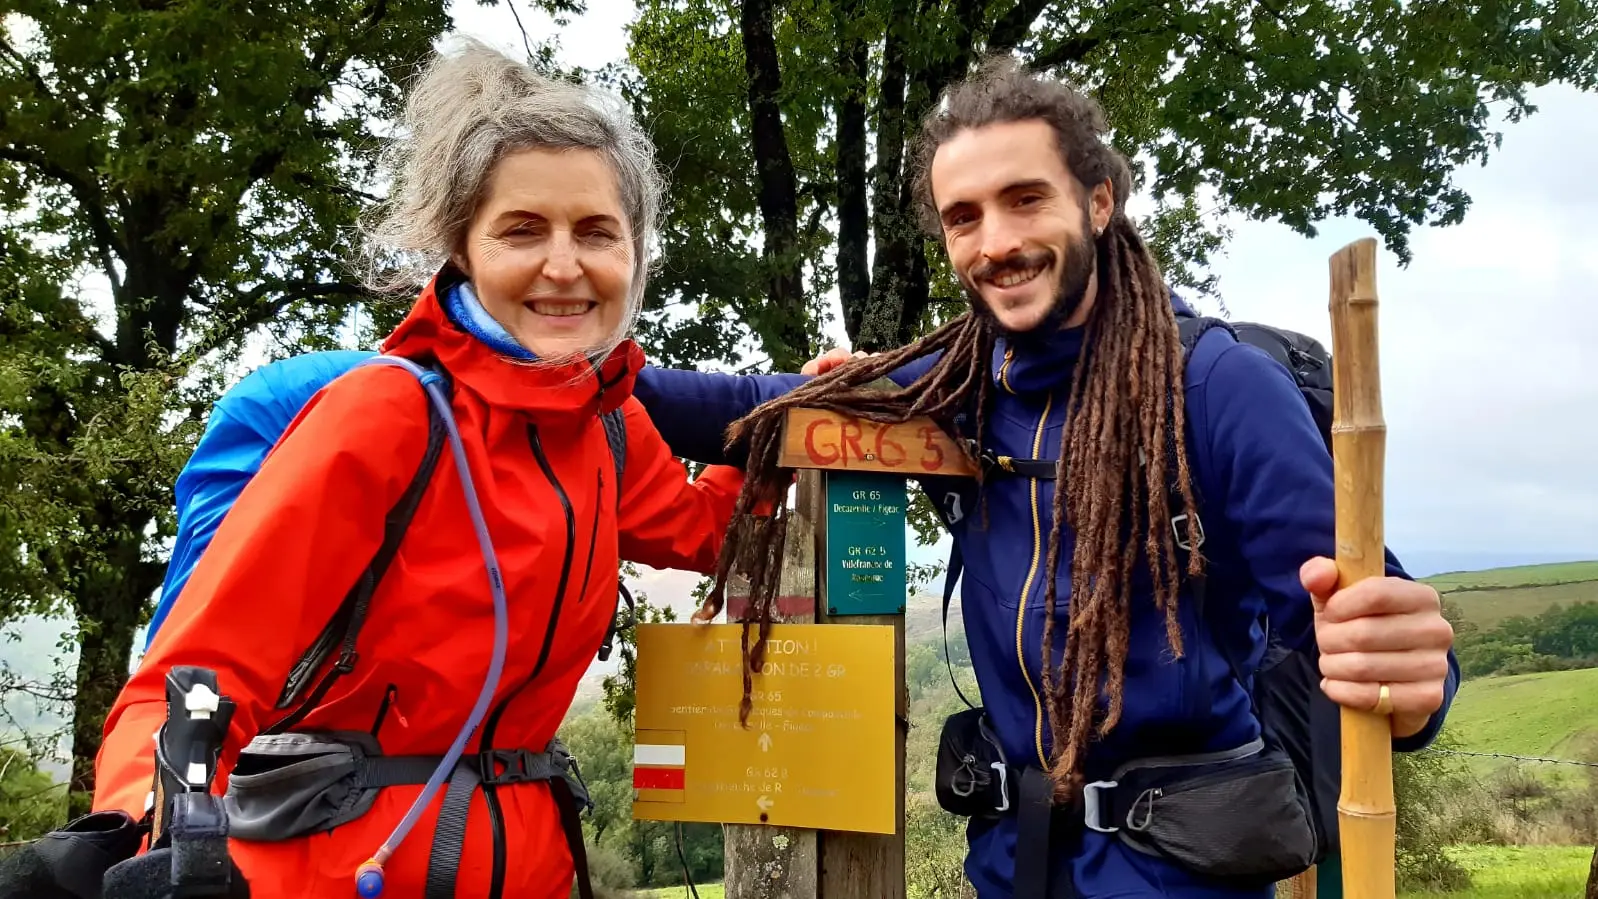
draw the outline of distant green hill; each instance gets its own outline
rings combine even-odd
[[[1447,573],[1423,579],[1443,593],[1449,603],[1458,607],[1465,620],[1483,630],[1494,628],[1506,618],[1517,616],[1534,617],[1556,604],[1568,606],[1582,601],[1598,602],[1598,561],[1508,567],[1474,572]]]
[[[1568,606],[1580,602],[1598,602],[1598,580],[1533,586],[1474,590],[1443,591],[1446,602],[1458,607],[1465,620],[1483,630],[1488,630],[1497,626],[1505,619],[1515,616],[1535,617],[1554,605]]]
[[[1571,584],[1585,582],[1598,582],[1598,561],[1585,561],[1509,567],[1467,572],[1450,572],[1422,579],[1443,592],[1504,589]]]
[[[1505,618],[1517,615],[1533,617],[1555,604],[1567,605],[1583,601],[1598,601],[1598,560],[1509,567],[1467,572],[1451,572],[1421,579],[1446,595],[1449,602],[1458,606],[1467,620],[1481,629],[1490,629]],[[917,594],[909,602],[906,615],[906,643],[941,640],[941,595]],[[958,595],[950,609],[950,636],[953,641],[962,628]],[[941,589],[941,579],[933,585]]]

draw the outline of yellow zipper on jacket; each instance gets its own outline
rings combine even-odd
[[[1042,546],[1038,496],[1038,479],[1028,479],[1030,483],[1030,495],[1033,545],[1030,565],[1020,596],[1016,622],[1016,651],[1018,664],[1034,701],[1035,719],[1035,745],[1040,766],[1047,770],[1048,764],[1043,742],[1043,711],[1039,693],[1032,681],[1024,659],[1023,646],[1023,635],[1028,596],[1039,566]],[[1051,392],[1046,398],[1046,402],[1035,432],[1031,453],[1033,459],[1040,458],[1041,444],[1053,397]],[[1040,665],[1048,664],[1048,647],[1041,647],[1040,652]]]
[[[1033,548],[1029,569],[1020,595],[1016,621],[1016,658],[1022,674],[1034,701],[1034,740],[1040,766],[1046,770],[1048,765],[1043,743],[1043,712],[1040,695],[1032,681],[1024,660],[1023,637],[1027,599],[1040,562],[1042,544],[1038,502],[1038,481],[1030,478]],[[1034,459],[1040,457],[1042,439],[1052,404],[1052,392],[1046,396],[1046,402],[1035,432],[1031,455]],[[998,379],[1003,389],[1012,394],[1016,393],[1008,381],[1008,374],[1013,358],[1013,348],[1006,348]],[[1048,664],[1048,659],[1043,656],[1039,664]]]

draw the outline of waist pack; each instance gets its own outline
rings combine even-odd
[[[1291,759],[1282,751],[1258,739],[1236,749],[1211,753],[1136,759],[1117,768],[1109,780],[1087,783],[1082,793],[1083,823],[1087,829],[1117,836],[1124,845],[1143,853],[1167,859],[1190,871],[1243,887],[1262,887],[1288,879],[1310,868],[1317,855],[1317,835],[1303,785]]]
[[[443,756],[385,756],[370,733],[341,731],[264,734],[251,741],[239,755],[224,797],[232,837],[243,840],[278,842],[330,830],[357,819],[369,811],[382,788],[425,784]],[[593,806],[576,761],[558,738],[541,751],[497,749],[461,756],[450,778],[435,830],[428,870],[428,884],[454,885],[472,794],[480,786],[542,781],[549,783],[580,878],[585,857],[579,814]]]

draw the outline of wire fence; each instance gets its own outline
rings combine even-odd
[[[1527,762],[1563,765],[1587,768],[1598,768],[1598,762],[1592,762],[1573,760],[1499,753],[1452,750],[1432,747],[1428,747],[1423,751],[1431,753],[1454,756],[1493,758],[1506,759]]]

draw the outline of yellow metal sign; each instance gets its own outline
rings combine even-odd
[[[737,721],[742,692],[741,624],[645,624],[638,627],[636,730],[634,761],[634,818],[650,820],[775,825],[812,829],[892,834],[896,831],[894,675],[894,635],[892,626],[773,624],[762,669],[752,677],[752,707],[746,730]]]

